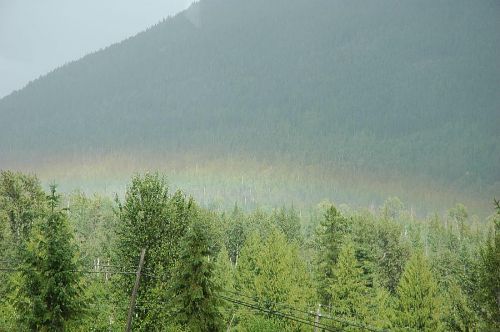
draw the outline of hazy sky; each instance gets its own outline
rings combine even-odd
[[[156,23],[163,18],[176,13],[188,7],[193,0],[47,0],[0,0],[0,98],[24,86],[30,81],[67,62],[78,59],[88,53],[107,46],[135,34]]]

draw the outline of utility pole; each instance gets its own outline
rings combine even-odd
[[[137,295],[137,291],[139,286],[140,279],[142,267],[143,267],[146,249],[142,249],[141,251],[139,264],[138,267],[136,274],[136,278],[134,286],[131,297],[130,305],[128,314],[127,323],[125,331],[130,332],[131,330],[132,322],[132,318],[135,306],[136,299]]]
[[[321,314],[320,310],[321,306],[321,304],[319,304],[318,307],[316,314],[316,316],[314,326],[314,332],[319,332],[319,325]]]

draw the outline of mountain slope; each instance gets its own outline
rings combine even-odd
[[[496,1],[424,1],[404,2],[389,0],[383,2],[310,0],[245,1],[203,0],[181,14],[166,20],[136,36],[53,71],[0,101],[0,167],[38,160],[41,156],[155,152],[162,154],[190,152],[206,155],[247,155],[259,159],[287,161],[303,165],[314,164],[364,170],[383,175],[424,176],[458,186],[478,188],[488,185],[497,190],[500,182],[499,164],[500,84],[500,7]]]

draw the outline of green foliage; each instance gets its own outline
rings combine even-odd
[[[423,254],[417,252],[411,257],[406,266],[397,290],[398,302],[396,326],[403,328],[410,328],[422,331],[436,331],[444,329],[442,322],[443,310],[443,301],[438,290],[438,285],[433,276],[426,259]]]
[[[39,181],[35,176],[27,175],[21,173],[9,171],[2,171],[0,174],[0,222],[3,226],[6,220],[10,226],[11,232],[15,245],[18,245],[27,239],[35,220],[44,214],[45,206],[45,195],[42,189]]]
[[[326,304],[331,304],[331,298],[328,291],[334,276],[334,267],[337,262],[338,257],[345,235],[349,233],[349,224],[348,219],[341,215],[341,214],[334,206],[330,206],[326,211],[324,218],[321,222],[316,235],[316,244],[317,255],[315,264],[316,264],[318,283],[318,291],[321,301]]]
[[[20,257],[24,243],[29,240],[29,235],[33,226],[37,219],[41,218],[46,210],[46,198],[39,181],[35,176],[9,171],[0,171],[0,255],[1,265],[12,266]],[[10,331],[16,329],[17,314],[13,305],[12,301],[8,301],[9,295],[14,287],[8,274],[0,273],[0,330]]]
[[[28,179],[23,174],[3,173],[4,182],[0,182],[0,242],[9,272],[0,272],[0,330],[35,330],[106,331],[123,329],[135,275],[116,273],[121,269],[129,272],[136,269],[140,248],[147,249],[134,316],[133,329],[140,331],[217,331],[229,329],[237,331],[310,331],[310,327],[272,314],[276,311],[300,317],[311,322],[315,317],[309,313],[322,303],[322,313],[344,320],[336,323],[324,317],[321,322],[343,330],[356,329],[362,324],[381,329],[474,331],[498,329],[498,310],[500,207],[488,223],[476,220],[474,228],[468,226],[466,207],[457,205],[443,218],[436,215],[424,220],[414,216],[397,198],[388,199],[380,210],[357,210],[342,205],[342,213],[329,204],[322,219],[315,208],[305,219],[292,209],[257,209],[247,213],[238,208],[227,214],[201,208],[180,192],[170,194],[165,180],[157,174],[138,175],[133,178],[122,203],[115,205],[107,198],[76,193],[67,196],[68,209],[60,209],[60,199],[53,188],[50,196],[39,201],[27,193],[41,190],[38,185],[23,187],[22,183]],[[89,267],[98,256],[102,264],[111,263],[116,271],[109,274],[68,272]],[[32,225],[28,235],[21,231],[17,246],[11,224],[13,214],[17,224]],[[269,312],[263,312],[224,300],[223,296],[251,303]],[[76,259],[79,254],[85,266],[80,266]]]
[[[146,255],[144,269],[157,276],[157,278],[143,278],[137,297],[138,302],[145,302],[143,308],[137,311],[137,316],[134,320],[134,327],[140,330],[151,330],[158,326],[158,317],[166,317],[165,309],[160,302],[168,302],[166,286],[172,277],[173,269],[179,258],[181,244],[185,231],[193,216],[195,210],[192,200],[188,201],[181,192],[177,192],[173,195],[169,195],[166,181],[157,174],[136,175],[126,193],[124,204],[119,204],[119,219],[116,249],[116,260],[121,266],[130,267],[136,267],[138,263],[138,257],[141,249],[146,248]],[[134,281],[134,276],[119,276],[114,279],[118,292],[122,294],[122,302],[126,303],[126,299],[130,295]]]
[[[457,204],[453,209],[449,210],[449,216],[454,223],[456,223],[456,225],[459,231],[460,237],[461,238],[467,236],[469,232],[470,232],[469,227],[467,224],[468,214],[466,207],[462,204]]]
[[[363,277],[363,271],[360,267],[355,255],[354,243],[350,240],[346,240],[341,248],[339,256],[333,272],[332,283],[330,284],[329,293],[331,301],[331,312],[334,316],[339,317],[348,321],[360,321],[365,322],[369,321],[370,317],[369,309],[370,309],[369,299],[370,299],[369,289]],[[347,325],[340,325],[339,328],[346,329]]]
[[[81,317],[84,307],[82,300],[81,276],[74,272],[79,269],[76,260],[77,248],[73,242],[73,235],[68,225],[67,216],[64,210],[59,209],[59,197],[56,193],[55,186],[51,186],[51,193],[48,197],[49,212],[32,231],[30,237],[21,255],[22,259],[21,272],[19,276],[19,286],[15,300],[15,305],[21,322],[28,330],[45,331],[64,331],[71,321]]]
[[[111,261],[112,255],[115,245],[115,236],[117,229],[117,218],[112,200],[107,197],[98,195],[88,196],[81,192],[76,192],[68,196],[68,204],[70,207],[69,220],[75,230],[75,239],[79,246],[81,261],[88,266],[94,264],[95,260],[99,259],[102,265],[107,264]]]
[[[371,298],[372,306],[371,308],[372,312],[372,316],[368,324],[381,329],[389,329],[393,328],[393,324],[396,320],[396,308],[395,310],[396,301],[392,294],[383,287],[376,287],[375,290],[375,295]]]
[[[478,299],[482,307],[481,315],[486,321],[488,326],[493,330],[500,327],[500,205],[498,201],[495,201],[496,207],[496,214],[494,218],[494,226],[490,233],[486,242],[481,250],[479,269],[479,282],[480,286],[478,292]]]
[[[398,197],[390,197],[385,201],[381,212],[384,219],[391,220],[399,220],[403,211],[404,211],[404,205]]]
[[[229,253],[225,247],[222,247],[219,253],[215,262],[214,280],[216,287],[220,290],[223,295],[231,295],[235,290],[235,273],[234,268],[229,257]],[[226,301],[222,301],[220,307],[220,311],[222,314],[223,320],[227,327],[231,325],[234,319],[235,309],[236,309],[234,305]]]
[[[302,242],[302,238],[300,220],[293,206],[290,209],[282,208],[278,210],[274,210],[271,218],[273,221],[286,237],[289,242],[294,242],[300,243]]]
[[[220,299],[217,297],[219,292],[218,283],[214,281],[214,270],[213,253],[210,249],[210,235],[207,231],[206,220],[201,220],[195,217],[191,223],[182,241],[182,249],[174,273],[174,281],[171,291],[173,297],[173,314],[176,320],[182,325],[187,327],[191,332],[212,331],[221,331],[223,324],[222,317],[219,311],[220,305]]]
[[[255,233],[250,236],[244,246],[237,268],[237,285],[236,289],[255,301],[259,307],[269,310],[283,310],[287,305],[298,308],[307,308],[311,303],[314,297],[311,277],[299,255],[297,245],[288,243],[284,234],[275,228],[266,239],[261,239],[259,235]],[[271,315],[263,315],[269,319],[275,321],[286,329],[292,330],[299,328],[296,323],[277,318]],[[246,309],[241,309],[239,315],[243,325],[250,324],[245,322],[253,320],[254,314]],[[268,324],[266,320],[259,320],[259,324]]]
[[[236,204],[228,220],[228,223],[226,239],[226,243],[225,245],[228,250],[228,253],[232,261],[236,263],[240,254],[242,248],[245,242],[248,231],[245,216]]]
[[[402,241],[401,237],[402,231],[402,227],[397,224],[388,222],[384,220],[380,222],[374,233],[377,238],[377,257],[376,257],[378,265],[377,274],[377,280],[380,285],[388,289],[393,294],[395,293],[400,277],[403,272],[410,250],[408,245]]]
[[[447,327],[447,329],[454,331],[473,331],[478,329],[478,317],[471,304],[471,299],[467,297],[462,290],[459,284],[455,283],[449,286],[448,291],[445,297],[445,302],[448,307],[448,311],[445,318]]]
[[[280,322],[273,319],[262,316],[252,316],[243,321],[239,326],[239,330],[246,332],[279,332],[284,330],[284,326]]]

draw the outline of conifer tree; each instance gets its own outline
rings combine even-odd
[[[296,242],[300,243],[302,240],[300,220],[298,215],[293,207],[288,210],[284,207],[280,209],[274,211],[272,217],[274,221],[279,228],[285,235],[289,242]]]
[[[222,317],[219,311],[220,305],[220,301],[217,296],[219,291],[217,284],[214,280],[214,271],[213,254],[210,248],[210,238],[206,231],[207,227],[201,219],[195,218],[191,224],[182,242],[182,247],[179,259],[174,272],[174,283],[171,291],[174,297],[174,307],[173,312],[178,322],[193,332],[204,331],[220,331],[222,327]]]
[[[483,309],[482,314],[490,328],[496,328],[500,327],[500,202],[495,200],[496,210],[496,215],[494,218],[494,226],[488,237],[486,242],[481,250],[481,257],[479,265],[479,281],[478,300]]]
[[[332,282],[333,274],[333,268],[337,262],[337,260],[344,237],[349,231],[349,226],[348,221],[334,206],[330,206],[327,210],[322,221],[320,223],[316,237],[316,250],[317,254],[316,259],[318,292],[321,300],[324,304],[330,304],[331,299],[329,289]]]
[[[457,204],[454,208],[450,210],[448,214],[451,219],[456,225],[458,229],[459,235],[459,239],[461,240],[465,237],[469,235],[470,229],[469,231],[469,226],[467,225],[468,213],[466,207],[462,204]]]
[[[392,324],[395,320],[395,300],[393,296],[389,291],[382,287],[376,287],[374,290],[374,294],[371,300],[371,316],[369,324],[375,327],[382,329],[390,329],[394,326]]]
[[[445,317],[447,328],[454,331],[473,331],[477,330],[477,314],[473,311],[469,302],[469,298],[463,293],[460,286],[455,281],[448,287],[445,299],[447,306],[447,312]]]
[[[248,227],[245,218],[245,216],[239,207],[235,204],[233,211],[229,218],[227,232],[226,247],[228,251],[230,257],[233,263],[236,264],[240,255],[241,251],[246,239],[248,231],[247,229]]]
[[[250,236],[242,251],[241,259],[237,269],[237,276],[239,291],[254,299],[260,306],[270,310],[280,310],[284,309],[277,303],[284,303],[297,308],[308,308],[313,297],[311,279],[307,270],[298,253],[297,245],[288,243],[284,234],[279,229],[274,229],[265,241],[261,240],[257,234]],[[297,327],[296,324],[270,316],[265,316],[270,320],[274,320],[273,327],[277,324],[285,330],[292,330]],[[240,316],[246,326],[252,325],[249,321],[255,320],[255,314],[246,310],[240,310]]]
[[[263,246],[261,238],[257,232],[253,232],[248,236],[242,249],[240,258],[237,262],[236,269],[236,287],[238,291],[245,291],[249,288],[252,288],[253,279],[256,273],[258,268],[257,261],[257,257],[260,255],[262,246]]]
[[[377,270],[378,283],[382,286],[387,288],[392,294],[395,294],[399,279],[404,269],[404,266],[409,256],[409,248],[402,243],[400,239],[400,235],[402,232],[401,226],[391,221],[383,220],[378,224],[374,233],[377,243],[376,254],[377,252],[376,262],[378,267]]]
[[[72,243],[73,235],[69,228],[66,214],[64,210],[59,209],[59,202],[60,196],[56,194],[56,188],[53,184],[50,189],[52,193],[48,197],[49,211],[47,215],[41,222],[37,229],[33,229],[31,237],[22,254],[22,262],[21,282],[16,304],[20,318],[25,327],[33,331],[63,331],[68,329],[69,323],[83,313],[83,304],[81,298],[82,290],[80,276],[76,271],[78,267],[76,260],[77,247]]]
[[[331,300],[332,314],[339,316],[347,320],[356,321],[362,321],[367,322],[369,319],[369,304],[367,299],[369,298],[369,290],[363,277],[363,271],[356,259],[354,245],[351,240],[347,240],[342,247],[336,264],[333,273],[332,283],[330,284],[329,293]],[[348,326],[338,326],[345,329]]]
[[[414,254],[410,259],[406,266],[397,289],[398,299],[398,304],[396,321],[396,325],[402,328],[416,329],[422,331],[438,331],[443,329],[442,318],[443,315],[442,300],[438,291],[438,286],[435,280],[425,257],[420,252]]]
[[[223,246],[220,251],[215,262],[215,269],[214,278],[217,288],[221,290],[222,294],[227,295],[231,295],[235,290],[234,272],[234,268],[229,257],[229,254],[225,246]],[[235,308],[233,304],[232,304],[225,301],[221,303],[220,311],[223,317],[223,320],[229,328],[232,324]]]

